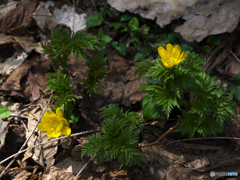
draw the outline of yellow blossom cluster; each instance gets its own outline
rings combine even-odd
[[[48,137],[58,138],[61,134],[63,134],[67,136],[71,134],[71,129],[69,128],[69,124],[67,120],[63,117],[63,113],[60,109],[59,106],[56,110],[56,114],[52,112],[48,111],[44,113],[43,117],[41,118],[42,122],[40,124],[39,122],[38,128],[42,133],[46,133]]]
[[[160,47],[158,48],[158,52],[161,58],[161,60],[164,66],[168,68],[170,68],[174,66],[179,64],[181,62],[187,57],[188,53],[189,52],[182,52],[182,55],[181,53],[181,49],[179,45],[175,45],[173,46],[172,44],[168,43],[166,47],[166,49],[162,47]]]

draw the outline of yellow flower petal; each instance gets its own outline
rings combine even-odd
[[[170,55],[163,47],[159,47],[158,50],[158,52],[160,56],[162,59],[166,59],[170,58]]]
[[[56,110],[56,115],[62,117],[63,117],[63,113],[60,109],[59,106]]]
[[[47,123],[51,122],[51,119],[43,117],[41,119],[42,123]]]
[[[64,126],[69,126],[69,125],[68,121],[64,118],[62,118],[61,121],[63,122]]]
[[[164,66],[167,67],[168,67],[168,65],[167,61],[162,58],[161,60]]]
[[[52,137],[55,138],[59,137],[62,133],[59,131],[60,132],[52,131],[48,131],[47,134],[48,137]]]
[[[69,128],[70,127],[64,126],[62,130],[62,133],[66,136],[70,135],[71,133],[71,129]]]
[[[43,116],[46,118],[52,118],[56,116],[56,114],[52,112],[48,111],[46,112],[45,112]]]
[[[51,125],[46,123],[39,123],[37,127],[38,127],[38,129],[42,132],[50,131],[51,129]]]
[[[166,46],[166,49],[169,54],[172,54],[173,48],[172,44],[168,43]]]
[[[181,56],[183,56],[180,58],[184,60],[187,56],[189,52],[187,51],[188,52],[183,52]]]
[[[188,54],[188,52],[183,52],[180,56],[177,62],[176,61],[176,65],[183,61],[187,56]]]
[[[181,49],[179,45],[175,45],[173,48],[172,52],[172,56],[177,59],[180,57]]]

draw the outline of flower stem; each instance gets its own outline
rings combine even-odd
[[[161,140],[168,134],[170,133],[175,129],[176,129],[179,124],[180,124],[182,119],[181,116],[177,115],[179,119],[178,123],[174,126],[170,128],[168,128],[170,129],[166,132],[156,141],[155,142],[144,145],[138,145],[138,148],[141,148],[151,146],[156,144]]]

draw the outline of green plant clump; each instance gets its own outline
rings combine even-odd
[[[78,31],[70,37],[69,31],[66,29],[62,29],[60,25],[58,28],[51,28],[51,34],[52,40],[44,44],[42,41],[41,44],[43,49],[43,53],[48,55],[52,60],[53,66],[57,69],[62,70],[62,73],[66,74],[66,72],[69,67],[68,60],[69,62],[69,55],[72,53],[78,58],[82,60],[86,60],[87,64],[90,69],[87,74],[82,81],[86,89],[90,92],[96,92],[101,85],[99,82],[99,80],[105,77],[106,67],[106,58],[102,57],[105,55],[99,51],[104,49],[98,38],[94,36],[88,36],[87,32],[82,31]],[[85,49],[92,50],[98,50],[97,55],[94,55],[91,57],[86,54]],[[48,90],[55,90],[50,88]]]
[[[57,27],[59,28],[51,28],[51,35],[52,39],[51,41],[46,43],[46,44],[41,43],[43,49],[43,53],[48,55],[52,60],[53,66],[57,69],[62,69],[67,70],[70,66],[67,64],[69,60],[68,56],[73,52],[73,54],[82,60],[89,60],[90,57],[84,52],[85,49],[94,50],[101,50],[102,46],[98,39],[98,38],[91,36],[89,38],[87,33],[83,31],[78,31],[72,35],[71,39],[70,36],[68,29],[63,29],[63,31],[61,26]]]
[[[125,166],[130,165],[140,165],[140,158],[142,154],[137,147],[138,135],[140,131],[142,119],[140,117],[136,112],[125,112],[121,109],[115,104],[111,104],[108,108],[105,107],[101,109],[101,118],[105,118],[102,123],[102,128],[99,134],[93,135],[85,140],[87,141],[82,147],[82,157],[85,155],[90,155],[92,152],[92,158],[96,158],[99,164],[105,159],[111,160],[116,159]],[[136,130],[133,129],[136,128]]]
[[[47,89],[43,92],[51,90],[55,92],[54,93],[52,97],[56,99],[55,104],[55,108],[52,108],[52,111],[55,112],[58,106],[64,113],[64,117],[67,119],[70,119],[70,117],[72,114],[72,110],[74,107],[75,100],[79,98],[74,94],[72,86],[73,81],[70,78],[70,77],[60,71],[59,73],[48,73],[46,74],[49,83]]]
[[[72,112],[75,106],[75,100],[79,98],[74,94],[72,86],[73,81],[71,79],[67,74],[67,71],[70,66],[68,63],[69,61],[69,56],[72,52],[76,57],[86,61],[86,63],[89,68],[85,77],[81,81],[85,89],[90,93],[99,91],[101,85],[99,80],[104,78],[106,75],[106,59],[102,53],[103,47],[98,38],[99,37],[89,36],[85,31],[78,31],[70,37],[69,31],[60,26],[56,28],[51,28],[51,34],[52,40],[46,43],[41,42],[43,53],[48,55],[52,59],[52,63],[56,71],[60,69],[59,73],[46,73],[49,83],[48,87],[45,91],[51,90],[55,93],[52,97],[56,99],[55,104],[55,108],[52,108],[53,113],[59,107],[64,113],[64,117],[73,123],[78,121],[77,117],[74,117]],[[85,49],[92,50],[98,51],[92,57],[86,54]]]
[[[201,64],[205,62],[196,54],[191,52],[184,61],[170,68],[164,66],[160,57],[152,61],[144,61],[140,62],[134,72],[135,74],[139,73],[140,77],[144,76],[151,79],[150,84],[142,84],[139,88],[148,91],[143,99],[143,114],[146,120],[162,116],[164,113],[168,119],[173,108],[179,108],[182,114],[182,121],[176,130],[184,134],[189,133],[190,138],[194,136],[195,132],[201,134],[204,138],[209,135],[214,135],[223,129],[223,124],[230,121],[229,114],[235,115],[235,104],[232,100],[233,96],[232,92],[228,97],[226,91],[218,85],[215,85],[215,77],[211,77],[204,72],[204,68]],[[164,54],[168,51],[163,51],[164,58],[169,57],[169,62],[173,61],[174,55],[171,60],[171,54]]]

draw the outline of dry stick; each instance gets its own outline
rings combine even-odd
[[[33,115],[29,110],[29,114],[30,112],[36,120],[38,120],[38,123],[36,125],[32,131],[29,137],[28,138],[24,143],[18,152],[20,152],[25,146],[28,142],[32,135],[35,131],[37,127],[37,126],[41,120],[41,118],[39,120],[35,117],[35,115]],[[7,166],[2,172],[0,175],[0,179],[6,171],[12,164],[16,159],[20,153],[17,153],[14,158]],[[49,103],[48,103],[45,109],[41,115],[42,116],[45,111],[47,110],[48,106]]]
[[[30,149],[34,148],[38,146],[43,145],[47,143],[48,143],[58,140],[63,139],[69,137],[80,135],[87,134],[87,133],[91,133],[100,131],[100,129],[96,129],[98,130],[93,130],[85,131],[69,135],[70,136],[64,136],[57,138],[51,139],[53,140],[46,141],[42,143],[37,144],[33,146],[32,146],[20,151],[19,152],[14,154],[0,162],[0,164],[1,164],[15,156],[20,154]]]
[[[75,177],[74,180],[77,180],[78,179],[78,175],[79,177],[81,173],[90,162],[92,159],[90,159],[80,170]]]
[[[21,122],[23,126],[26,131],[28,130],[24,122],[20,119]]]
[[[26,167],[15,168],[13,169],[7,170],[6,174],[7,173],[17,171],[31,169],[40,168],[42,167],[36,166],[28,166]],[[4,171],[2,170],[0,170],[0,171]]]
[[[28,119],[28,117],[26,116],[21,115],[17,114],[12,114],[8,117],[16,117],[24,119]]]
[[[27,131],[27,128],[25,124],[21,119],[28,119],[28,117],[26,116],[22,116],[21,114],[29,109],[27,108],[26,108],[22,110],[17,114],[12,114],[8,117],[17,117],[19,120],[20,118],[20,120],[26,131]]]
[[[180,123],[182,118],[180,118],[182,117],[178,115],[179,120],[177,124],[174,126],[170,128],[169,129],[169,130],[162,135],[158,140],[152,143],[144,145],[138,145],[138,148],[141,148],[151,146],[156,144],[168,134],[174,130],[176,127],[177,129],[177,127]]]
[[[187,139],[177,140],[169,143],[165,145],[163,146],[165,146],[178,142],[188,141],[197,140],[201,140],[216,139],[222,139],[235,140],[239,140],[240,142],[240,138],[230,137],[209,137],[207,138],[195,138]]]
[[[240,61],[240,60],[230,49],[230,52],[235,58],[239,63]]]

